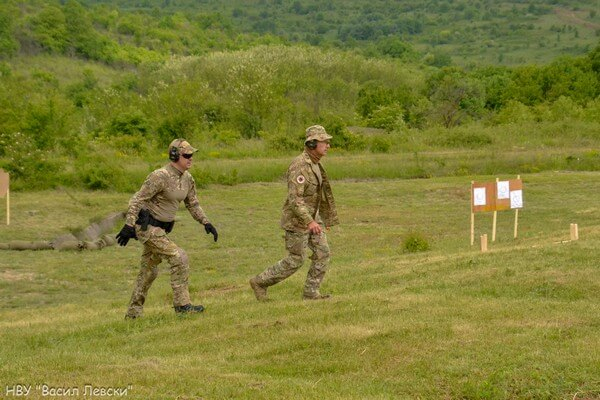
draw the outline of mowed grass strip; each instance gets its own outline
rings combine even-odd
[[[285,187],[282,182],[209,187],[200,191],[201,204],[219,230],[219,243],[214,243],[183,209],[172,236],[191,256],[191,297],[208,308],[203,315],[180,318],[173,314],[167,265],[161,264],[161,272],[149,294],[145,317],[131,322],[123,319],[142,249],[136,241],[125,248],[111,247],[98,251],[70,252],[42,251],[0,251],[0,388],[6,398],[6,386],[23,384],[80,389],[80,398],[85,384],[101,387],[130,387],[127,398],[143,399],[368,398],[563,399],[600,397],[600,338],[600,280],[598,273],[600,254],[600,210],[597,198],[599,173],[544,173],[523,175],[525,208],[519,214],[519,238],[512,239],[514,212],[499,212],[497,240],[486,254],[469,245],[469,180],[494,181],[496,176],[374,181],[335,181],[334,188],[342,224],[328,232],[333,256],[322,290],[335,294],[329,302],[305,302],[300,299],[307,266],[286,281],[269,289],[270,302],[257,303],[246,280],[284,256],[282,233],[278,225]],[[0,241],[49,239],[126,206],[130,194],[48,191],[12,194],[12,225],[0,227]],[[428,239],[431,249],[421,253],[404,253],[401,240],[413,231]],[[491,234],[491,214],[476,214],[476,235]],[[569,243],[569,223],[579,224],[580,241]],[[43,398],[34,386],[29,398]]]

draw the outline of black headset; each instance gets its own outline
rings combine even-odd
[[[312,150],[316,148],[317,146],[317,142],[319,142],[315,139],[308,141],[305,143],[306,147]]]
[[[176,162],[179,160],[180,156],[179,147],[184,140],[185,139],[177,139],[177,140],[176,144],[170,147],[169,152],[169,160]]]

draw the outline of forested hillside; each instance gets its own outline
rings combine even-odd
[[[242,49],[261,43],[309,44],[328,48],[357,49],[365,55],[416,59],[439,66],[453,62],[461,65],[476,64],[511,65],[548,62],[560,55],[583,55],[594,47],[600,33],[600,10],[597,2],[572,0],[497,1],[493,0],[386,1],[382,0],[336,0],[324,2],[316,0],[197,0],[79,0],[7,0],[0,11],[1,54],[48,52],[58,54],[76,54],[110,63],[138,63],[175,54],[196,55],[215,50]]]
[[[574,1],[536,1],[524,2],[464,1],[342,2],[141,0],[87,1],[8,0],[0,11],[0,167],[9,170],[18,185],[33,187],[76,186],[97,189],[113,187],[127,169],[146,169],[172,138],[184,136],[199,144],[202,158],[278,156],[297,150],[304,126],[319,122],[334,134],[336,152],[398,152],[443,148],[490,148],[513,140],[516,147],[559,146],[549,138],[561,136],[580,149],[597,148],[600,119],[600,56],[595,27],[599,17],[592,4]],[[593,151],[588,156],[596,160],[584,168],[595,168],[599,155]],[[522,56],[500,57],[514,51]]]

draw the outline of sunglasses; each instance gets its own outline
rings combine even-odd
[[[186,159],[191,159],[193,156],[193,154],[182,154],[182,157]]]

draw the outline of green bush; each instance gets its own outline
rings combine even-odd
[[[371,138],[369,148],[371,152],[376,153],[388,153],[392,146],[392,142],[390,138],[382,136],[375,136]]]
[[[4,10],[0,10],[0,57],[5,56],[9,57],[14,55],[18,52],[20,48],[20,44],[15,38],[13,34],[13,24],[14,26],[13,18],[7,10],[2,9]]]
[[[261,130],[262,126],[261,118],[259,116],[243,112],[239,112],[234,114],[232,118],[232,123],[234,127],[239,131],[242,137],[247,138],[253,138],[258,137]]]
[[[131,136],[136,135],[144,135],[149,132],[149,123],[144,114],[138,111],[134,111],[117,115],[116,117],[111,120],[107,128],[106,132],[112,136],[127,135]]]
[[[411,253],[421,252],[426,251],[430,249],[430,245],[428,240],[422,233],[416,232],[409,232],[404,238],[402,242],[402,248],[404,252]]]
[[[282,151],[285,152],[293,150],[300,150],[303,148],[303,144],[304,134],[300,135],[293,135],[282,133],[269,134],[262,132],[261,136],[266,142],[268,148],[278,151]]]
[[[236,144],[241,138],[241,134],[234,130],[229,129],[227,130],[220,130],[214,134],[214,139],[220,144],[228,146],[232,146]]]
[[[92,154],[78,158],[75,164],[75,170],[72,177],[76,186],[91,190],[107,190],[126,191],[137,190],[141,184],[142,180],[137,177],[134,179],[128,176],[127,170],[113,160],[99,154]]]
[[[353,133],[346,129],[343,130],[336,133],[338,134],[332,135],[333,139],[331,141],[332,147],[347,150],[364,150],[367,146],[367,141],[364,136],[359,134]]]
[[[320,118],[319,122],[332,137],[331,144],[333,148],[348,150],[364,150],[367,146],[367,141],[362,135],[351,132],[348,130],[343,120],[337,116],[330,115]]]
[[[24,106],[22,110],[14,110],[20,114],[18,122],[19,130],[29,139],[28,146],[38,149],[48,150],[54,148],[58,141],[64,138],[71,136],[73,125],[77,121],[73,116],[73,106],[68,102],[58,96],[48,97],[41,101],[32,101]]]
[[[380,106],[375,109],[368,120],[368,126],[376,128],[384,129],[389,132],[400,130],[406,126],[403,118],[404,114],[403,108],[399,104],[395,103],[390,105]]]
[[[509,100],[506,105],[497,112],[492,119],[493,123],[499,124],[518,123],[534,121],[535,119],[535,115],[529,107],[518,101],[514,100]]]
[[[182,116],[174,116],[168,118],[161,123],[157,129],[157,138],[160,146],[165,147],[169,145],[172,140],[179,138],[189,138],[191,122],[186,118]]]
[[[1,168],[10,173],[11,177],[17,185],[16,188],[25,188],[29,190],[45,189],[54,187],[58,182],[59,178],[58,176],[64,167],[63,163],[52,153],[46,150],[42,150],[32,147],[30,141],[27,136],[19,132],[13,133],[15,134],[3,136],[0,141],[4,148],[7,157],[0,165]]]

